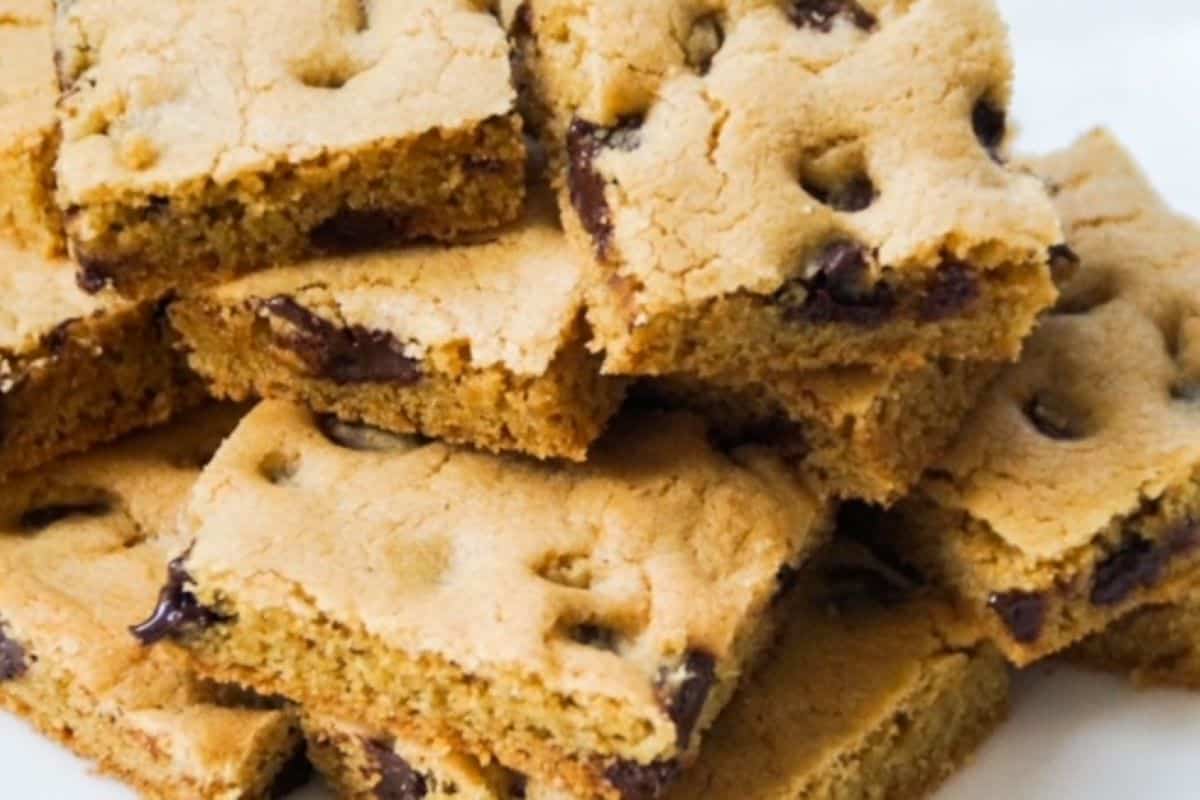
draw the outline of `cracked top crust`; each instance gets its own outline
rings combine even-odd
[[[222,448],[193,493],[184,522],[197,542],[186,563],[204,598],[227,595],[243,610],[277,608],[282,603],[302,619],[326,619],[360,628],[390,649],[443,658],[474,674],[502,681],[513,674],[535,675],[550,692],[605,697],[658,717],[654,677],[694,650],[712,655],[721,676],[737,673],[741,640],[758,629],[777,591],[780,568],[801,562],[825,535],[825,510],[774,455],[751,447],[727,456],[710,447],[700,421],[687,415],[661,415],[623,420],[596,448],[589,464],[550,467],[523,459],[488,456],[438,443],[421,444],[398,438],[392,450],[351,450],[326,437],[309,412],[285,403],[260,403]],[[580,638],[582,629],[604,634]]]
[[[1036,558],[1052,559],[1089,542],[1104,526],[1188,479],[1200,465],[1200,226],[1167,210],[1131,158],[1108,133],[1097,130],[1066,151],[1032,163],[1056,193],[1070,243],[1083,262],[1080,271],[1067,286],[1059,305],[1029,342],[1019,365],[1007,371],[964,425],[964,435],[925,481],[923,490],[947,506],[963,508],[1021,551]]]
[[[868,0],[813,4],[772,0],[677,0],[660,3],[620,0],[599,4],[557,0],[530,0],[518,16],[513,3],[508,14],[534,31],[540,86],[555,116],[556,135],[565,135],[573,117],[601,127],[590,163],[597,185],[575,185],[571,191],[602,207],[584,226],[606,228],[596,246],[634,292],[637,309],[650,314],[740,291],[769,296],[791,277],[810,277],[821,249],[838,240],[863,243],[877,277],[887,270],[926,275],[951,258],[983,270],[1014,264],[1046,264],[1048,248],[1062,241],[1051,202],[1037,180],[1000,165],[1012,73],[1006,30],[991,0]],[[816,6],[841,8],[836,14],[812,9]]]
[[[37,147],[41,141],[55,125],[54,101],[58,94],[51,55],[50,32],[52,13],[50,0],[0,0],[0,151]]]
[[[125,190],[166,194],[181,183],[211,179],[219,183],[324,156],[330,158],[375,144],[402,141],[427,131],[462,129],[513,110],[514,97],[504,33],[483,3],[472,0],[266,0],[251,3],[225,0],[60,0],[55,34],[64,98],[60,108],[64,142],[59,166],[60,200],[67,205],[111,200]]]
[[[259,305],[276,297],[287,297],[339,328],[353,326],[390,333],[406,346],[406,355],[419,360],[438,346],[467,343],[474,367],[502,366],[515,374],[538,376],[544,374],[570,335],[582,310],[582,266],[554,218],[549,202],[531,210],[527,220],[483,243],[453,248],[430,246],[320,260],[259,273],[209,291],[206,298],[211,303]],[[286,331],[289,323],[264,311],[263,315]]]

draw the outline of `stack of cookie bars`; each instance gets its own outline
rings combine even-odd
[[[0,0],[0,703],[153,799],[263,798],[302,783],[311,760],[340,798],[397,800],[784,800],[923,797],[962,764],[1006,715],[1009,671],[1057,655],[1153,681],[1200,687],[1200,227],[1167,211],[1121,147],[1102,131],[1047,159],[1013,161],[1005,117],[1013,71],[1004,24],[991,0],[123,0]]]

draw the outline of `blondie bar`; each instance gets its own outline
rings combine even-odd
[[[575,0],[511,0],[502,6],[548,147],[557,162],[565,221],[580,247],[594,255],[589,313],[610,372],[721,377],[740,385],[782,374],[837,365],[913,366],[945,358],[991,361],[1014,360],[1038,313],[1055,299],[1049,265],[1062,257],[1062,232],[1042,184],[1003,163],[1012,68],[1005,27],[991,0],[862,0],[858,2],[687,0],[580,3]]]
[[[524,189],[525,152],[503,29],[482,3],[471,0],[304,0],[259,0],[74,0],[57,4],[56,54],[63,95],[60,105],[63,138],[58,166],[58,196],[83,285],[96,288],[112,284],[124,294],[145,297],[226,279],[242,271],[291,261],[325,246],[361,245],[370,240],[425,237],[449,239],[509,221],[518,215]]]
[[[73,265],[0,242],[0,420],[0,480],[15,471],[31,469],[62,455],[83,450],[137,428],[161,423],[179,410],[196,405],[204,398],[203,386],[173,347],[174,337],[158,302],[128,302],[108,292],[90,296],[75,285]]]
[[[1002,376],[969,419],[949,454],[931,469],[915,494],[901,505],[896,527],[903,549],[922,569],[949,585],[984,622],[1011,660],[1023,665],[1071,645],[1139,607],[1168,600],[1178,591],[1172,584],[1196,574],[1200,564],[1200,344],[1200,227],[1166,209],[1129,157],[1107,133],[1095,131],[1069,150],[1032,165],[1050,182],[1082,265],[1056,310],[1033,336],[1019,365]]]
[[[253,411],[217,454],[192,496],[184,525],[195,546],[172,566],[170,586],[199,624],[170,624],[180,616],[161,606],[145,629],[150,640],[173,636],[186,644],[207,677],[289,697],[314,713],[359,721],[371,729],[509,765],[534,780],[590,798],[631,797],[645,782],[661,782],[693,757],[703,734],[771,635],[780,585],[824,538],[826,509],[770,451],[753,447],[726,452],[712,448],[700,419],[682,414],[625,417],[598,443],[586,465],[553,466],[398,438],[385,441],[325,427],[308,410],[267,401]]]
[[[64,246],[61,216],[54,202],[54,161],[57,153],[58,131],[55,116],[56,86],[51,44],[52,0],[0,0],[0,235],[46,255],[60,254]]]
[[[258,273],[185,299],[171,309],[171,319],[184,338],[192,367],[207,377],[216,394],[242,399],[252,394],[300,401],[317,410],[394,432],[424,434],[493,451],[514,450],[538,456],[580,460],[621,402],[625,379],[599,375],[599,358],[588,352],[582,300],[581,267],[548,208],[489,242],[458,248],[425,247],[398,252],[343,257]]]
[[[1084,642],[1071,652],[1075,660],[1095,667],[1129,674],[1137,684],[1177,686],[1200,690],[1200,587],[1192,586],[1189,592],[1170,603],[1138,611]]]
[[[74,457],[0,487],[0,706],[30,720],[39,730],[99,765],[104,772],[129,782],[146,796],[168,800],[221,800],[264,797],[300,744],[299,729],[288,712],[231,707],[219,702],[220,690],[199,680],[177,648],[144,649],[126,628],[155,599],[166,550],[178,548],[174,516],[204,462],[236,419],[228,409],[193,415],[185,421],[81,457]]]
[[[670,800],[807,800],[896,797],[912,800],[928,795],[972,753],[1007,713],[1008,677],[1003,657],[955,618],[951,607],[852,545],[837,545],[800,579],[797,611],[788,622],[773,660],[746,681],[707,737],[700,759],[665,796]],[[481,800],[569,800],[566,796],[496,765],[485,768],[460,754],[434,752],[397,740],[373,737],[355,725],[324,720],[306,722],[313,759],[346,800],[373,800],[378,797]],[[624,795],[623,800],[641,800],[655,796],[658,787],[648,785]]]

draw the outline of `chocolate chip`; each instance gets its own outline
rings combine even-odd
[[[1039,639],[1044,629],[1047,613],[1047,601],[1044,594],[1015,590],[993,594],[988,599],[988,607],[999,616],[1011,634],[1014,640],[1022,644],[1033,644]]]
[[[280,345],[292,351],[316,377],[326,378],[338,384],[375,383],[416,384],[421,378],[419,362],[405,354],[403,344],[390,332],[369,329],[357,325],[341,328],[315,314],[288,296],[278,295],[264,302],[262,306],[268,313],[287,322],[296,330],[294,334],[277,336]]]
[[[112,266],[106,262],[89,258],[79,252],[76,256],[79,265],[76,274],[76,284],[83,291],[89,294],[97,294],[110,286],[113,281]]]
[[[356,251],[386,243],[405,236],[410,226],[410,219],[407,215],[377,210],[352,210],[346,209],[326,220],[314,229],[310,235],[312,243],[322,249],[339,252]]]
[[[835,19],[839,15],[846,17],[856,26],[865,31],[873,30],[877,24],[877,19],[854,0],[790,0],[787,9],[788,18],[797,26],[803,28],[808,27],[827,33],[832,31]]]
[[[190,547],[187,552],[171,561],[168,566],[166,583],[161,591],[155,608],[148,619],[130,628],[130,632],[145,645],[152,645],[165,639],[178,637],[194,629],[203,629],[230,620],[214,610],[200,604],[194,593],[187,589],[187,585],[195,583],[184,567],[184,563],[191,552]]]
[[[1131,535],[1126,539],[1121,548],[1098,565],[1094,575],[1090,601],[1094,606],[1110,606],[1120,604],[1139,588],[1150,589],[1161,580],[1169,555],[1167,551],[1138,535]]]
[[[978,280],[973,270],[965,264],[955,261],[949,261],[941,265],[930,279],[920,304],[919,315],[921,321],[931,323],[945,320],[961,314],[977,301],[981,293]]]
[[[268,796],[273,800],[277,800],[287,797],[307,784],[311,778],[313,771],[312,766],[306,755],[303,747],[299,747],[277,773],[268,792]]]
[[[53,504],[32,508],[26,511],[21,515],[18,525],[23,531],[32,532],[43,530],[69,517],[75,516],[86,517],[97,517],[105,515],[111,511],[112,507],[110,502],[102,500],[85,502]]]
[[[1025,409],[1026,416],[1038,431],[1048,438],[1060,441],[1074,441],[1086,438],[1087,432],[1083,421],[1062,401],[1049,393],[1039,393],[1030,400]]]
[[[719,15],[709,14],[699,18],[694,22],[685,46],[685,54],[689,65],[701,75],[708,74],[714,58],[724,44],[725,34]]]
[[[617,632],[610,628],[594,624],[583,624],[572,627],[570,631],[570,638],[577,643],[603,650],[616,651],[618,636]]]
[[[527,797],[528,779],[524,774],[515,773],[510,776],[509,787],[509,795],[516,800],[522,800]]]
[[[388,744],[368,739],[364,745],[378,769],[380,779],[375,788],[376,797],[380,800],[420,800],[428,794],[427,778],[417,771]]]
[[[71,337],[71,329],[81,318],[73,317],[59,323],[41,337],[41,346],[55,356],[60,354],[66,347]]]
[[[692,650],[687,655],[682,665],[678,667],[661,669],[656,684],[656,691],[670,718],[675,723],[677,734],[677,746],[681,749],[687,748],[710,692],[716,682],[715,657],[706,651]]]
[[[623,760],[615,762],[606,768],[604,774],[606,779],[619,793],[622,800],[656,800],[664,795],[669,787],[677,780],[681,772],[679,764],[676,760],[672,759],[644,765],[636,762]]]
[[[972,124],[976,137],[997,163],[1002,161],[1000,150],[1004,142],[1007,131],[1007,115],[1005,110],[995,105],[986,98],[981,98],[974,107],[972,114]]]
[[[326,438],[335,444],[348,449],[369,452],[381,452],[409,450],[419,446],[427,440],[417,436],[395,434],[368,425],[343,421],[332,415],[322,415],[317,418],[317,427]]]
[[[1061,288],[1071,281],[1078,272],[1081,264],[1080,258],[1070,246],[1064,243],[1051,247],[1049,251],[1049,264],[1053,281],[1055,285]]]
[[[572,204],[579,216],[581,224],[593,239],[598,257],[608,258],[613,228],[612,214],[605,194],[606,180],[596,171],[595,160],[605,148],[633,150],[639,143],[638,134],[642,120],[638,118],[627,118],[613,128],[606,128],[576,117],[572,122],[567,133],[567,151],[569,159],[568,188]]]
[[[812,180],[803,180],[802,185],[806,192],[823,204],[839,212],[854,213],[864,210],[874,203],[878,196],[875,186],[869,177],[864,174],[860,174],[843,183],[831,186],[824,186]]]
[[[816,276],[806,281],[801,281],[799,287],[791,284],[786,285],[775,295],[774,302],[781,307],[785,321],[800,321],[818,324],[845,323],[866,327],[879,325],[894,313],[897,298],[890,286],[882,280],[871,284],[867,250],[860,245],[846,240],[838,240],[826,246],[815,261]],[[794,296],[803,294],[803,302],[798,302]]]
[[[0,682],[13,680],[24,675],[28,668],[25,650],[18,642],[6,636],[0,627]]]

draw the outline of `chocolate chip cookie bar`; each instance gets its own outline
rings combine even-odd
[[[1038,313],[1056,298],[1050,270],[1063,234],[1042,184],[1003,163],[1012,67],[1005,26],[991,0],[729,2],[725,0],[581,3],[570,0],[526,0],[504,6],[524,79],[534,87],[534,111],[558,163],[565,219],[578,245],[593,255],[591,319],[611,373],[683,373],[744,384],[798,371],[838,365],[914,366],[944,358],[992,361],[1014,360]]]
[[[54,166],[58,137],[54,103],[58,95],[52,56],[51,25],[53,17],[52,0],[0,0],[0,235],[46,255],[59,254],[63,248],[62,220],[54,201]]]
[[[503,29],[484,4],[468,0],[331,0],[246,2],[228,0],[74,0],[58,3],[56,54],[63,96],[59,106],[63,140],[58,168],[58,203],[63,207],[72,251],[81,264],[80,284],[96,289],[110,284],[126,295],[145,297],[222,280],[247,270],[292,261],[321,247],[423,237],[451,239],[515,219],[524,191],[525,153]]]
[[[1200,588],[1193,586],[1188,594],[1170,603],[1138,611],[1099,634],[1087,640],[1072,651],[1073,660],[1103,669],[1128,674],[1138,685],[1165,685],[1200,690]]]
[[[1139,607],[1171,600],[1177,584],[1200,570],[1200,241],[1200,226],[1167,210],[1127,155],[1107,133],[1095,132],[1069,150],[1033,164],[1052,187],[1082,265],[1053,314],[1044,320],[1017,367],[1002,376],[964,425],[964,433],[900,509],[896,530],[904,551],[924,570],[953,587],[1014,662],[1024,665],[1083,639]]]
[[[784,463],[764,448],[716,450],[698,417],[654,414],[621,419],[597,445],[586,465],[548,465],[326,424],[299,406],[264,401],[247,417],[209,465],[187,508],[185,530],[196,544],[173,565],[169,587],[189,614],[161,608],[147,629],[182,641],[207,677],[294,699],[311,713],[356,720],[376,731],[502,763],[546,785],[592,798],[632,797],[646,782],[660,782],[693,758],[702,736],[770,637],[781,584],[824,538],[826,510]]]
[[[102,771],[130,783],[147,797],[184,800],[263,797],[301,743],[298,727],[288,712],[233,707],[219,701],[220,691],[197,678],[177,648],[144,648],[126,629],[156,598],[166,551],[179,547],[174,528],[175,514],[204,462],[236,419],[227,409],[189,417],[175,426],[147,434],[6,483],[0,490],[0,706],[29,720],[45,734],[96,763]]]
[[[424,434],[493,451],[514,450],[538,456],[581,460],[621,402],[625,379],[599,375],[599,358],[587,350],[588,333],[583,318],[582,267],[548,209],[489,242],[458,248],[431,247],[329,259],[258,273],[185,299],[171,309],[171,320],[184,337],[192,367],[207,377],[214,393],[243,400],[252,394],[293,400],[352,422],[363,422],[392,432]]]
[[[855,546],[846,543],[825,554],[799,579],[797,608],[786,626],[774,658],[746,681],[707,737],[701,757],[665,795],[670,800],[782,800],[895,797],[910,800],[926,796],[967,759],[1007,713],[1008,673],[1002,656],[956,618],[951,606]],[[486,768],[460,754],[431,752],[402,741],[374,737],[353,724],[306,721],[313,759],[345,799],[366,800],[382,797],[466,798],[470,800],[561,800],[565,797],[494,764]],[[647,783],[624,795],[625,800],[654,797],[665,787]]]
[[[764,442],[799,460],[823,493],[842,498],[856,498],[886,504],[896,501],[916,483],[924,469],[943,453],[985,387],[998,371],[1000,365],[948,360],[912,370],[879,370],[863,367],[843,367],[775,377],[768,381],[735,388],[684,376],[645,379],[635,389],[635,397],[656,403],[690,408],[707,416],[724,440]]]
[[[78,452],[136,429],[163,422],[176,412],[197,404],[205,397],[202,383],[187,369],[183,359],[174,349],[174,337],[158,302],[126,302],[109,291],[91,296],[75,286],[73,265],[63,259],[53,259],[0,242],[0,420],[0,478],[38,466],[67,453]]]

